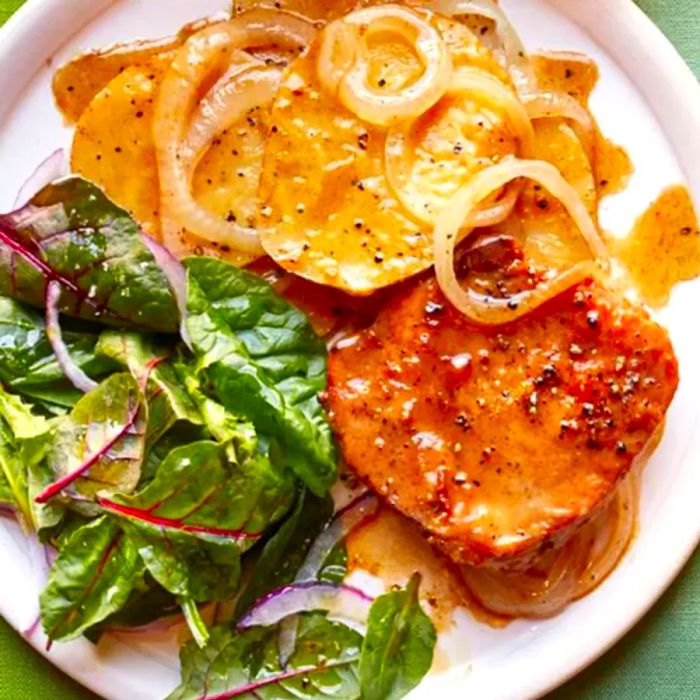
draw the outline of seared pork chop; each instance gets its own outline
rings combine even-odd
[[[363,480],[398,510],[417,521],[432,542],[456,562],[477,565],[511,565],[527,561],[546,547],[559,545],[604,504],[662,422],[678,383],[677,363],[667,334],[642,308],[622,300],[594,280],[578,286],[520,320],[494,329],[473,326],[445,300],[434,279],[429,279],[403,290],[381,311],[374,325],[343,341],[331,352],[327,404],[345,459]]]

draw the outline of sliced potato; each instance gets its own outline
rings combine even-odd
[[[144,40],[121,43],[99,50],[87,52],[78,56],[59,68],[53,77],[53,92],[56,103],[66,120],[72,123],[78,120],[95,96],[115,78],[130,67],[148,67],[155,70],[163,70],[172,62],[175,52],[189,36],[208,25],[212,21],[204,19],[185,25],[177,35],[156,40]]]
[[[329,20],[346,14],[362,4],[371,4],[367,2],[359,2],[357,0],[238,0],[233,0],[232,9],[233,16],[258,7],[266,7],[294,12],[308,18],[315,19]]]
[[[316,282],[338,288],[361,296],[416,274],[432,265],[432,227],[418,224],[394,197],[386,180],[384,157],[387,129],[366,124],[323,90],[317,76],[318,41],[306,53],[292,64],[272,109],[272,134],[267,143],[261,187],[261,238],[266,252],[284,268]],[[455,64],[487,67],[499,77],[504,75],[494,59],[464,26],[443,18],[433,18],[453,52]],[[393,84],[410,81],[418,60],[400,46],[388,42],[392,48],[370,46],[370,74]],[[416,174],[427,182],[438,180],[440,164],[427,153],[424,169]],[[438,127],[452,128],[439,109],[425,117]],[[477,110],[474,115],[474,130],[489,129],[494,119],[480,118]]]
[[[131,212],[149,234],[157,238],[160,234],[159,203],[160,195],[153,132],[154,103],[165,71],[159,60],[151,64],[127,69],[109,83],[92,101],[79,120],[73,142],[71,162],[73,171],[99,184],[111,199]],[[250,222],[256,211],[257,192],[262,162],[264,136],[267,131],[267,114],[260,109],[218,137],[196,169],[193,185],[195,199],[224,218],[234,217],[242,221]],[[250,262],[251,256],[209,243],[186,231],[181,237],[182,247],[173,252],[181,256],[192,254],[209,254],[225,258],[239,265]]]
[[[152,128],[154,100],[165,68],[156,62],[142,66],[128,68],[108,84],[92,101],[79,120],[74,137],[71,160],[72,170],[101,186],[111,199],[131,212],[150,235],[157,235],[159,230],[159,188]]]

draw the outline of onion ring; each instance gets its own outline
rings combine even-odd
[[[475,14],[494,21],[498,35],[503,45],[506,67],[519,94],[524,95],[538,92],[538,82],[523,43],[514,27],[504,12],[494,0],[432,0],[426,6],[440,14],[450,17]]]
[[[539,92],[535,94],[524,96],[523,101],[530,119],[549,118],[562,118],[572,121],[577,135],[581,141],[591,163],[594,157],[595,129],[593,120],[589,112],[574,98],[570,95],[562,93]]]
[[[315,27],[309,22],[294,15],[272,10],[260,9],[245,14],[227,23],[209,27],[190,37],[178,52],[164,79],[155,112],[154,129],[161,189],[164,243],[172,245],[181,229],[188,229],[201,238],[223,244],[242,251],[255,254],[263,254],[257,231],[210,216],[194,202],[189,182],[189,174],[181,161],[183,142],[187,135],[188,119],[197,105],[201,85],[213,75],[225,73],[230,66],[234,52],[240,49],[275,44],[291,49],[305,46],[315,34]],[[256,99],[268,101],[269,91],[251,89],[248,95],[248,105]]]
[[[459,233],[463,227],[473,228],[474,213],[479,203],[491,193],[516,178],[527,178],[537,181],[562,203],[576,223],[594,258],[608,264],[608,251],[588,211],[573,188],[551,164],[541,161],[505,160],[500,163],[478,173],[443,209],[438,218],[434,233],[434,256],[437,279],[444,294],[455,307],[471,320],[479,324],[496,325],[510,322],[532,311],[550,299],[596,273],[598,267],[592,260],[578,263],[534,290],[524,292],[506,299],[487,297],[461,287],[454,270],[454,249],[460,238]]]
[[[447,96],[462,96],[484,102],[486,106],[503,115],[514,128],[520,143],[520,154],[528,159],[534,155],[534,133],[530,119],[524,106],[508,88],[495,77],[483,70],[472,68],[460,68],[454,75]],[[407,192],[407,179],[400,166],[407,150],[406,143],[414,122],[406,122],[390,129],[387,136],[385,150],[386,177],[395,196],[408,211],[420,222],[434,225],[436,217],[429,202],[418,200]],[[520,191],[520,187],[514,186],[509,189],[505,196],[494,204],[480,206],[475,211],[470,222],[472,227],[482,227],[495,225],[505,220],[510,214],[516,202]]]
[[[540,618],[553,616],[574,601],[588,594],[610,575],[626,551],[633,536],[636,523],[639,497],[639,475],[635,468],[618,486],[609,504],[590,522],[586,524],[557,552],[546,554],[527,571],[512,571],[464,567],[462,571],[463,579],[472,594],[485,609],[493,613],[510,617]]]
[[[343,105],[363,120],[372,124],[385,126],[422,114],[436,104],[449,87],[452,65],[450,54],[438,31],[411,9],[395,5],[385,5],[356,11],[328,25],[323,33],[317,62],[319,79],[326,89],[337,96]],[[367,40],[372,33],[391,32],[406,37],[413,46],[424,68],[422,76],[411,85],[397,93],[381,92],[370,85],[367,55]]]

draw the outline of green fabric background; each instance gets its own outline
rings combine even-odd
[[[612,698],[619,700],[688,700],[700,698],[700,554],[698,554],[652,612],[622,641],[591,667],[564,687],[549,696],[546,700],[567,700],[574,698],[597,700]],[[96,697],[64,676],[31,650],[22,639],[0,619],[0,700],[32,700],[47,698],[54,700],[90,700]],[[700,0],[638,0],[638,4],[650,15],[672,40],[696,73],[700,76]],[[24,0],[0,0],[0,25],[22,4]]]

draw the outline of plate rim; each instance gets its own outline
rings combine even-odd
[[[588,0],[585,6],[594,6],[614,23],[625,26],[637,35],[636,59],[650,61],[658,78],[649,82],[662,83],[673,93],[668,102],[653,99],[653,90],[641,84],[623,67],[628,78],[642,95],[659,122],[694,122],[700,125],[700,83],[670,40],[633,0]],[[17,67],[16,54],[33,56],[35,61],[25,60],[20,68],[22,86],[29,83],[41,64],[76,33],[120,0],[42,0],[28,0],[0,29],[0,65],[4,65],[9,57],[16,56],[13,66]],[[665,567],[664,574],[646,583],[643,596],[613,629],[612,633],[597,636],[581,649],[573,662],[565,663],[562,671],[552,672],[551,664],[538,672],[530,672],[520,685],[519,699],[540,697],[562,685],[593,663],[618,642],[650,611],[673,582],[690,559],[700,543],[700,520],[693,531],[675,546],[671,564]],[[604,22],[600,23],[601,34],[592,34],[589,27],[579,20],[578,0],[544,0],[550,5],[571,19],[622,66],[619,52],[629,53],[629,46],[617,48],[615,43],[604,38],[612,29]],[[51,40],[50,28],[42,21],[48,16],[71,12],[78,18],[70,35]],[[29,639],[33,647],[64,673],[95,692],[100,693],[99,684],[88,677],[81,676],[76,668],[46,656],[41,647]],[[689,143],[676,135],[679,129],[672,129],[672,134],[663,129],[674,153],[690,148],[693,156],[700,163],[700,136]],[[684,165],[685,157],[679,164],[697,200],[700,195],[700,166],[692,174]],[[0,106],[0,124],[16,102],[16,97]],[[683,107],[682,114],[673,114],[679,100]]]

